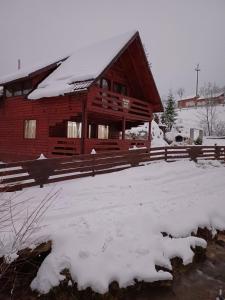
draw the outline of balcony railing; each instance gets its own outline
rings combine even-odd
[[[133,119],[149,121],[151,118],[152,112],[152,108],[150,103],[134,98],[123,95],[109,91],[104,90],[96,87],[92,89],[91,93],[90,93],[88,102],[89,110],[94,111],[109,113],[115,115],[125,115],[129,118]]]
[[[124,140],[120,139],[86,139],[85,141],[85,145],[86,153],[90,153],[92,149],[95,149],[97,153],[102,152],[121,150],[128,150],[131,148],[135,147],[140,148],[144,147],[148,148],[150,145],[150,141],[146,140],[138,140],[128,139]]]

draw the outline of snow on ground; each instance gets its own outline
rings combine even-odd
[[[225,137],[214,137],[210,136],[212,137],[203,137],[203,145],[210,146],[214,146],[215,144],[219,146],[225,146]]]
[[[201,119],[203,115],[205,112],[205,108],[203,107],[199,107],[197,108],[177,109],[177,124],[181,124],[188,130],[188,134],[190,128],[195,128],[202,129],[202,127],[200,124]],[[216,112],[217,120],[224,121],[225,121],[225,106],[221,105],[219,105],[215,107]]]
[[[176,112],[177,112],[177,116],[176,121],[171,131],[166,133],[166,139],[169,141],[175,141],[175,137],[179,135],[187,139],[190,137],[190,130],[191,128],[204,130],[204,126],[202,123],[203,118],[204,120],[204,115],[206,112],[206,108],[204,107],[195,107],[193,108],[181,109],[177,109]],[[225,123],[225,106],[221,105],[217,105],[216,107],[215,105],[215,119],[216,123],[223,122]],[[220,139],[220,136],[216,139],[212,140],[208,137],[204,137],[203,144],[204,145],[214,145],[215,143],[222,146],[225,145],[224,139]],[[195,130],[194,133],[194,140],[196,140],[199,136],[199,130]]]
[[[156,272],[155,265],[162,266],[171,269],[170,258],[177,256],[183,259],[184,265],[192,262],[193,254],[191,247],[198,245],[205,248],[206,244],[204,240],[190,236],[199,226],[211,229],[225,229],[225,205],[224,201],[225,187],[224,183],[225,173],[225,167],[218,162],[202,162],[198,164],[188,161],[180,161],[172,163],[160,162],[115,173],[82,179],[78,179],[49,185],[41,189],[37,187],[26,189],[22,192],[17,192],[15,201],[29,199],[21,204],[23,209],[16,217],[13,224],[17,229],[32,209],[38,205],[47,194],[59,190],[59,194],[38,224],[37,228],[23,246],[32,246],[43,241],[52,240],[52,251],[44,260],[30,287],[46,294],[53,286],[57,286],[64,277],[59,273],[66,268],[70,271],[73,280],[77,282],[79,290],[90,286],[95,291],[102,293],[106,292],[111,281],[116,280],[122,288],[134,283],[134,279],[149,281],[172,279],[171,273],[163,271]],[[7,233],[0,233],[0,238],[4,240],[8,250],[13,240],[13,228],[8,228]],[[174,238],[163,237],[162,232],[170,234]],[[11,193],[7,193],[7,197],[11,197]]]

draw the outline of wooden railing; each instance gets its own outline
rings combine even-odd
[[[49,148],[48,151],[50,155],[59,156],[72,156],[78,154],[80,154],[81,144],[81,139],[77,138],[70,138],[51,137],[48,141],[49,146],[47,147]]]
[[[124,139],[126,140],[110,139],[86,139],[85,142],[85,148],[88,153],[90,153],[93,148],[98,153],[109,151],[113,151],[118,150],[120,151],[129,150],[129,148],[135,147],[139,148],[144,147],[149,148],[150,144],[150,141],[146,140]]]
[[[148,149],[140,149],[128,151],[115,151],[103,153],[80,155],[67,158],[58,158],[27,161],[4,164],[0,164],[0,192],[20,190],[23,188],[38,185],[41,187],[45,184],[61,181],[89,176],[94,176],[98,174],[103,174],[122,170],[131,167],[143,165],[144,163],[158,160],[173,161],[180,159],[190,159],[196,161],[199,159],[221,160],[225,163],[225,147],[219,146],[192,146],[188,147],[160,147]]]
[[[138,118],[140,120],[148,120],[151,118],[152,112],[151,104],[147,102],[134,98],[116,93],[98,88],[93,88],[90,94],[89,102],[89,106],[91,110],[108,112],[109,111],[115,115],[120,115],[122,114],[129,115],[129,118],[134,119]]]

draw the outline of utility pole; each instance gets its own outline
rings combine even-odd
[[[196,85],[196,97],[200,96],[198,94],[198,73],[200,70],[199,65],[198,63],[195,69],[196,73],[197,71]]]

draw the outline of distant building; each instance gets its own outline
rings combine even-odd
[[[207,98],[200,96],[196,97],[196,96],[186,98],[178,101],[178,108],[182,109],[184,108],[195,107],[199,107],[204,106],[210,101],[216,105],[223,105],[225,104],[225,100],[224,93],[218,93],[213,96],[214,97]]]

